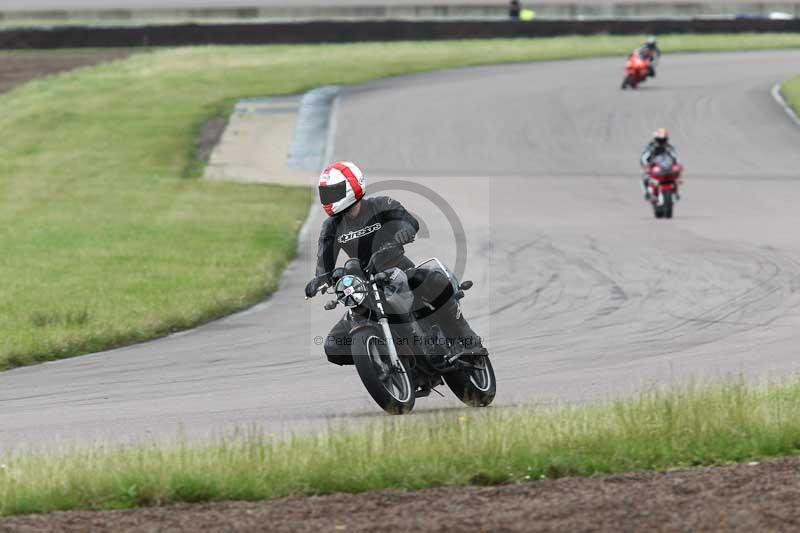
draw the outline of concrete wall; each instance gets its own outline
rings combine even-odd
[[[503,0],[461,3],[465,0],[428,2],[413,0],[406,3],[381,4],[381,0],[362,0],[366,5],[351,5],[338,2],[321,2],[318,7],[303,1],[291,5],[247,6],[248,0],[242,0],[243,7],[168,8],[68,9],[55,8],[30,10],[0,9],[0,20],[7,22],[42,21],[54,22],[65,21],[172,21],[176,20],[249,19],[412,18],[462,18],[487,17],[505,18],[507,13],[507,2]],[[551,18],[604,17],[684,17],[745,14],[765,16],[772,12],[781,12],[800,16],[800,0],[755,2],[751,1],[715,2],[667,0],[647,1],[569,0],[545,0],[538,2],[523,1],[524,6],[535,9],[540,17]]]
[[[285,23],[127,26],[115,27],[60,27],[45,29],[12,29],[0,31],[0,48],[130,47],[143,46],[170,46],[212,44],[258,44],[381,41],[533,37],[578,34],[588,35],[600,33],[619,34],[665,33],[800,32],[800,19],[786,20],[764,20],[703,19],[687,20],[663,19],[659,20],[635,20],[551,21],[525,22],[497,21],[320,21]]]

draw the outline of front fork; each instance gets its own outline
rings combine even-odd
[[[373,295],[378,313],[377,317],[385,338],[390,359],[394,368],[403,368],[398,355],[394,341],[388,318],[385,311],[383,298],[381,292],[378,287],[377,283],[373,283]]]
[[[667,191],[666,191],[661,188],[657,188],[658,192],[657,201],[657,205],[661,208],[664,204],[664,196],[665,192],[670,192],[674,201],[678,201],[680,198],[678,192],[677,184]]]
[[[649,193],[652,201],[654,204],[660,207],[664,205],[664,190],[659,182],[650,178],[647,180],[642,179],[642,187],[645,193]],[[678,192],[678,182],[675,182],[670,189],[674,200],[676,201],[680,200],[680,196]]]

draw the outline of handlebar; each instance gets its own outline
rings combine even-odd
[[[376,269],[376,264],[381,260],[388,261],[391,257],[382,258],[382,254],[394,253],[400,256],[404,253],[404,249],[403,244],[396,242],[390,242],[384,244],[376,251],[372,254],[366,267],[364,272],[367,276]],[[337,280],[333,279],[330,283],[328,282],[324,283],[318,287],[314,295],[327,293],[328,291]],[[325,278],[329,278],[333,275],[335,275],[336,269],[332,272],[326,273],[315,279]],[[311,299],[306,295],[305,300]],[[384,280],[376,280],[380,282]]]

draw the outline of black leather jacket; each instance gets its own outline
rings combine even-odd
[[[637,51],[637,52],[641,58],[648,61],[652,66],[656,66],[661,56],[661,51],[656,45],[652,45],[643,44]]]
[[[347,213],[326,219],[323,224],[319,240],[316,274],[319,277],[327,277],[335,267],[340,250],[344,250],[350,258],[359,258],[362,268],[366,267],[372,255],[384,244],[397,241],[396,237],[399,232],[410,232],[415,235],[419,228],[417,220],[398,202],[388,197],[362,198],[359,215],[351,218]],[[413,263],[404,256],[397,258],[396,264],[386,266],[396,266],[404,269],[412,267]]]
[[[662,153],[668,153],[673,158],[675,162],[678,162],[678,155],[676,150],[672,145],[668,143],[661,145],[652,140],[645,148],[640,158],[640,164],[643,166],[649,165],[652,161],[654,157]]]

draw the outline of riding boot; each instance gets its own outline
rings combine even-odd
[[[430,342],[425,337],[422,327],[417,322],[412,314],[400,316],[397,321],[392,324],[392,328],[396,335],[396,342],[401,346],[406,346],[410,348],[411,353],[418,355],[428,355]]]
[[[458,301],[454,299],[450,299],[435,312],[433,316],[447,338],[453,340],[456,353],[469,353],[477,355],[485,355],[487,352],[482,343],[482,339],[477,335],[463,316]]]

